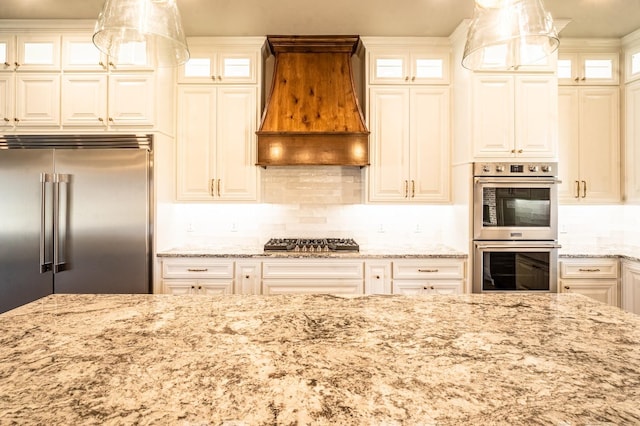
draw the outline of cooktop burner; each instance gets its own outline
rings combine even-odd
[[[353,239],[331,238],[278,238],[276,239],[270,239],[264,246],[264,251],[279,251],[302,252],[327,252],[348,251],[355,252],[359,251],[359,246]]]

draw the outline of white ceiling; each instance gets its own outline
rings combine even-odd
[[[472,17],[473,0],[230,0],[177,0],[187,36],[212,35],[324,34],[355,34],[363,36],[449,36],[463,19]],[[640,28],[640,0],[544,0],[545,5],[554,18],[572,20],[561,33],[561,37],[591,37],[618,38]],[[0,19],[96,19],[104,0],[0,0]]]

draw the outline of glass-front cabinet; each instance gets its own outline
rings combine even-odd
[[[231,40],[216,38],[214,46],[210,38],[204,37],[202,38],[190,38],[188,42],[190,50],[190,58],[187,63],[180,67],[178,73],[178,83],[253,84],[257,83],[257,66],[261,54],[255,49],[244,48]]]
[[[609,52],[575,53],[561,52],[558,56],[557,69],[558,83],[562,85],[615,85],[619,84],[619,53],[617,52]]]
[[[60,69],[60,36],[55,34],[19,35],[0,34],[0,70],[9,71],[48,71]]]
[[[449,57],[449,52],[445,50],[426,51],[403,49],[395,49],[390,51],[379,50],[374,51],[369,57],[369,84],[448,84],[450,80]]]

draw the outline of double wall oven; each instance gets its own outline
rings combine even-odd
[[[474,240],[473,275],[473,292],[557,292],[557,255],[558,251],[557,236],[558,213],[557,198],[557,163],[475,163],[473,182],[473,234]]]

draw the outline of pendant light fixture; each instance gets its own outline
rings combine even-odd
[[[118,58],[121,46],[133,42],[144,42],[156,49],[156,65],[161,66],[177,66],[185,63],[189,58],[189,52],[181,22],[181,18],[175,0],[106,0],[97,20],[93,37],[93,42],[99,50],[113,58]]]
[[[463,67],[472,70],[513,70],[523,65],[533,65],[543,60],[557,49],[559,44],[558,36],[551,15],[545,10],[542,0],[475,0],[474,13],[468,32],[462,62]]]

